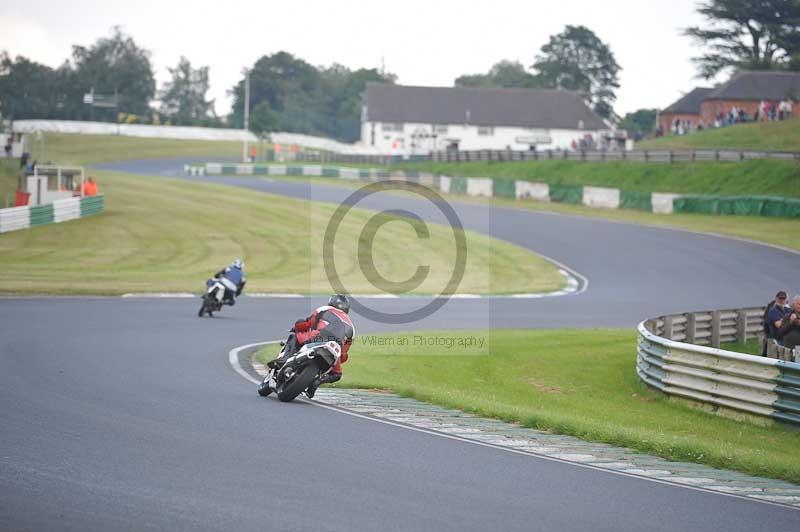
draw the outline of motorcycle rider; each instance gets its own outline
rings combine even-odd
[[[230,266],[225,267],[214,274],[214,279],[219,279],[225,288],[225,292],[223,298],[223,302],[232,306],[235,304],[235,298],[241,294],[246,283],[246,277],[244,271],[244,264],[242,260],[238,258],[232,262]]]
[[[329,299],[328,304],[315,309],[309,317],[296,322],[288,339],[282,356],[267,364],[272,368],[278,368],[282,366],[284,361],[297,352],[301,346],[308,343],[334,341],[341,345],[341,356],[332,369],[321,377],[317,377],[309,386],[305,393],[312,399],[317,389],[321,384],[338,382],[343,374],[341,364],[348,360],[348,352],[355,334],[354,326],[349,316],[350,304],[348,298],[342,294],[335,294]]]

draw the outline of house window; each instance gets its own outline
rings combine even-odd
[[[433,131],[437,134],[447,134],[448,132],[448,126],[446,125],[436,125]]]
[[[494,134],[494,128],[492,127],[478,127],[478,135],[481,136],[493,136]]]
[[[387,132],[404,132],[404,123],[382,123],[382,131]]]

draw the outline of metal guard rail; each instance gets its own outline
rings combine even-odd
[[[800,427],[800,363],[772,359],[670,340],[652,333],[647,327],[648,322],[652,325],[655,320],[646,320],[638,325],[637,374],[642,381],[666,394],[769,418]]]

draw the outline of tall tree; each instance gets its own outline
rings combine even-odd
[[[684,33],[709,49],[707,53],[694,58],[701,76],[708,79],[729,68],[754,69],[772,69],[790,67],[800,67],[800,0],[707,0],[698,6],[698,12],[705,17],[707,25],[701,28],[696,26],[685,29]]]
[[[550,37],[549,42],[543,46],[532,67],[536,71],[541,82],[545,87],[566,89],[583,92],[592,103],[595,111],[601,116],[608,118],[613,115],[613,103],[616,99],[615,90],[619,88],[618,74],[621,69],[608,45],[604,43],[589,29],[583,26],[572,26],[568,25],[562,33]]]
[[[140,115],[146,115],[151,112],[150,103],[155,94],[155,81],[150,58],[150,52],[136,45],[132,38],[124,34],[119,27],[113,27],[111,37],[100,38],[91,47],[73,46],[73,58],[77,87],[80,91],[89,93],[93,88],[96,94],[116,94],[119,102],[118,108],[106,114],[112,118],[115,111]],[[82,98],[80,94],[73,94],[71,98]]]
[[[58,87],[59,73],[50,67],[35,62],[21,56],[12,59],[4,50],[0,55],[0,111],[5,118],[51,118],[56,113],[59,98]]]
[[[393,82],[394,76],[382,74],[374,69],[363,69],[352,71],[341,65],[335,64],[327,68],[314,66],[285,52],[279,52],[270,56],[262,56],[250,70],[250,106],[251,112],[250,128],[257,132],[281,131],[322,135],[350,142],[359,139],[360,133],[361,94],[369,81]],[[244,102],[244,78],[231,91],[234,98],[231,120],[235,127],[242,127]]]
[[[516,88],[537,88],[542,86],[541,81],[535,76],[529,73],[521,63],[514,61],[503,60],[493,65],[487,74],[462,75],[455,80],[455,86],[460,87],[493,87]]]
[[[213,110],[214,100],[206,100],[206,94],[209,89],[209,70],[207,66],[194,69],[188,59],[182,56],[177,66],[168,69],[172,79],[164,85],[160,94],[161,106],[161,113],[170,119],[173,123],[181,125],[198,125],[203,123],[209,116]]]

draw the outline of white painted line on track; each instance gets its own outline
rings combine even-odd
[[[518,455],[537,458],[549,461],[625,477],[637,479],[683,489],[702,492],[719,496],[728,497],[760,504],[765,504],[798,511],[800,508],[779,502],[709,489],[703,487],[676,483],[668,480],[600,467],[585,463],[566,460],[550,456],[462,437],[430,429],[422,428],[362,414],[343,408],[323,403],[317,400],[301,399],[295,399],[301,402],[353,417],[411,431],[497,450]],[[234,348],[229,353],[229,361],[233,369],[248,381],[257,385],[261,382],[254,378],[243,369],[239,361],[239,353],[248,348],[279,343],[279,341],[267,341],[248,344]]]
[[[127,293],[120,296],[123,298],[193,298],[200,296],[195,294],[184,292],[163,292],[161,293]]]

